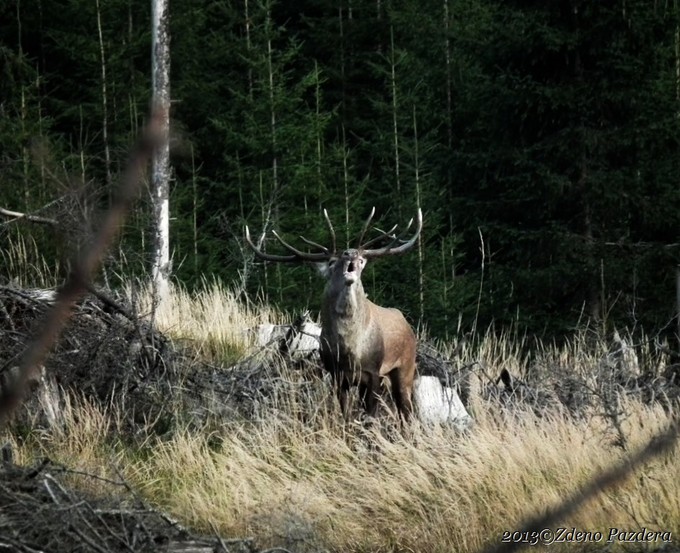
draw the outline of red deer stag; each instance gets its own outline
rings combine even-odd
[[[361,244],[375,212],[374,208],[365,223],[361,235],[358,248],[337,252],[334,228],[325,209],[324,214],[332,239],[332,250],[301,237],[302,241],[319,251],[304,252],[287,243],[274,230],[273,235],[289,253],[285,256],[265,253],[253,243],[247,225],[245,229],[246,242],[260,259],[276,262],[311,262],[322,264],[322,272],[328,280],[325,290],[321,314],[321,355],[324,366],[333,376],[343,416],[348,417],[348,394],[350,386],[358,384],[361,404],[367,415],[376,416],[382,377],[389,377],[393,396],[399,413],[408,421],[412,412],[412,390],[416,365],[416,339],[413,330],[399,310],[376,305],[367,298],[361,279],[361,274],[368,260],[406,252],[414,246],[422,228],[422,212],[418,209],[416,233],[407,241],[402,241],[393,233],[397,226],[365,243]],[[368,248],[387,238],[387,245],[373,249]],[[411,220],[404,232],[408,231],[413,221]]]

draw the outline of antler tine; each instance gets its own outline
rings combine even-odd
[[[415,234],[406,242],[396,247],[392,246],[399,240],[396,237],[391,243],[381,249],[367,250],[363,250],[362,253],[365,258],[374,258],[389,255],[394,255],[403,253],[410,249],[415,244],[422,229],[422,212],[419,207],[417,215],[417,226]],[[413,220],[412,218],[405,230],[409,229]]]
[[[308,239],[303,236],[299,236],[300,239],[308,245],[315,247],[321,250],[328,255],[331,256],[333,252],[330,252],[329,249],[322,245]]]
[[[277,240],[289,251],[299,260],[304,261],[324,261],[329,259],[331,257],[327,251],[323,252],[315,253],[304,252],[296,248],[290,244],[285,241],[277,232],[273,230],[272,233]],[[326,250],[325,248],[322,249]]]
[[[375,214],[375,206],[373,206],[371,211],[363,227],[358,243],[358,248],[362,250],[365,246],[366,245],[361,246],[365,235]]]
[[[246,224],[245,229],[245,238],[246,242],[250,247],[258,258],[268,261],[281,262],[292,262],[297,261],[297,257],[293,255],[288,256],[269,254],[262,252],[260,248],[255,245],[252,241],[249,230],[248,226]]]
[[[326,209],[324,208],[323,212],[329,228],[332,240],[332,252],[334,255],[337,251],[336,240],[336,235],[331,221]]]
[[[374,238],[363,244],[362,249],[367,248],[372,245],[376,243],[384,238],[388,238],[392,240],[395,238],[391,235],[397,228],[399,224],[395,224],[389,231],[384,231],[376,228],[380,234],[380,235]]]
[[[283,255],[269,254],[264,252],[257,246],[253,242],[251,238],[248,226],[245,226],[245,238],[246,242],[250,247],[258,258],[266,261],[279,262],[301,262],[308,261],[315,262],[328,260],[331,256],[328,252],[322,253],[312,253],[302,252],[286,242],[275,231],[271,231],[277,239],[292,255]]]
[[[378,251],[382,251],[383,250],[388,251],[396,244],[400,241],[400,237],[396,235],[388,236],[391,240],[389,243],[378,250]],[[371,255],[370,252],[374,250],[368,250],[369,252],[369,256]],[[367,250],[363,250],[364,252]]]

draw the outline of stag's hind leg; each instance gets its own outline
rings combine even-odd
[[[412,386],[413,378],[409,376],[408,372],[401,368],[397,368],[389,373],[390,382],[393,396],[398,411],[406,423],[411,419],[413,409],[412,398]]]

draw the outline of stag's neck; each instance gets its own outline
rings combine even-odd
[[[373,350],[376,329],[371,320],[371,303],[368,299],[360,282],[348,287],[344,286],[340,289],[327,289],[327,293],[322,311],[322,349],[326,350],[342,370],[347,370],[356,364],[364,364],[366,352]]]
[[[369,302],[360,281],[352,285],[335,289],[329,288],[326,292],[327,296],[322,313],[322,331],[324,338],[344,351],[358,352],[362,341],[362,335],[370,322]]]
[[[329,290],[326,304],[332,311],[330,315],[334,318],[357,320],[363,320],[368,314],[367,304],[368,300],[361,281],[359,281],[350,286],[345,286],[338,291]]]

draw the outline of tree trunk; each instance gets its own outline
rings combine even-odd
[[[390,84],[392,101],[393,136],[395,183],[396,187],[397,209],[398,219],[402,220],[401,197],[400,158],[399,151],[400,147],[399,143],[398,112],[398,104],[396,78],[396,61],[394,39],[394,28],[390,25]]]
[[[108,101],[107,84],[106,57],[103,37],[100,4],[99,0],[96,0],[97,24],[100,54],[101,86],[102,116],[102,138],[104,149],[104,155],[107,192],[110,196],[112,189],[111,157],[109,143],[109,138]]]
[[[152,160],[152,194],[154,205],[154,257],[152,270],[155,302],[159,306],[167,301],[169,290],[169,280],[171,269],[169,254],[169,195],[170,167],[169,156],[170,62],[169,45],[170,41],[168,5],[167,0],[152,0],[152,73],[153,111],[162,118],[161,129],[163,139]]]
[[[425,317],[424,281],[423,259],[424,257],[422,237],[422,232],[418,236],[418,265],[419,311],[419,326],[424,324]],[[421,209],[421,192],[419,151],[416,108],[414,103],[413,108],[413,121],[414,143],[414,167],[415,173],[414,175],[416,187],[416,201],[418,209]]]

